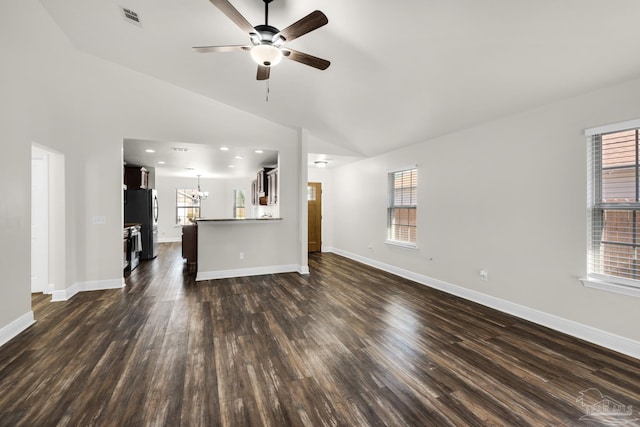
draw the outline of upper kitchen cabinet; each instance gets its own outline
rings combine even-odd
[[[266,167],[258,171],[256,180],[252,182],[252,201],[254,205],[278,205],[278,168]]]
[[[278,167],[267,172],[267,200],[269,205],[278,205]]]
[[[149,172],[146,168],[138,166],[125,166],[124,169],[124,183],[127,187],[127,189],[135,190],[136,189],[148,189],[149,185]]]

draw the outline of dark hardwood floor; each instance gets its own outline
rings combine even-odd
[[[281,274],[194,283],[194,273],[184,270],[179,244],[162,244],[158,259],[143,263],[128,277],[126,289],[81,293],[67,302],[51,303],[49,296],[35,295],[32,300],[37,323],[0,349],[0,425],[5,426],[180,426],[289,426],[447,426],[510,426],[611,425],[617,421],[627,421],[627,425],[640,425],[640,361],[414,283],[329,253],[310,255],[311,275]],[[596,414],[585,420],[586,406],[597,403],[601,395],[631,407],[632,414],[605,418]]]

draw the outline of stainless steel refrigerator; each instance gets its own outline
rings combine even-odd
[[[137,223],[141,224],[141,233],[142,245],[141,258],[146,260],[155,258],[158,254],[158,217],[159,209],[157,193],[156,189],[139,189],[137,190],[126,190],[124,207],[124,213],[125,223]]]

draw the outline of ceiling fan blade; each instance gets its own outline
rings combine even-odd
[[[302,52],[286,48],[288,49],[282,49],[284,56],[289,59],[321,70],[326,70],[330,65],[330,61],[317,57]]]
[[[263,65],[258,65],[257,78],[257,80],[268,80],[270,75],[270,67],[262,66]]]
[[[289,42],[301,36],[325,25],[328,23],[328,19],[325,14],[318,10],[317,10],[292,24],[278,33],[274,38],[275,41],[278,36],[284,37],[285,41]]]
[[[251,46],[239,45],[228,45],[226,46],[200,46],[191,48],[196,52],[201,53],[224,52],[230,52],[234,51],[247,50],[245,51],[251,50]]]
[[[240,28],[247,33],[251,33],[255,31],[253,27],[235,7],[227,0],[209,0],[215,6],[230,19]]]

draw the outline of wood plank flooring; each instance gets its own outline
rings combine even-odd
[[[32,301],[37,323],[0,349],[0,426],[489,426],[549,426],[610,425],[616,421],[627,421],[627,425],[640,425],[640,361],[414,283],[332,254],[311,254],[309,263],[312,275],[285,274],[200,282],[183,266],[179,244],[161,244],[158,259],[143,263],[128,277],[126,289],[81,293],[67,302],[50,303],[49,296],[35,295]],[[631,416],[585,418],[585,405],[597,402],[598,393],[632,408]]]

